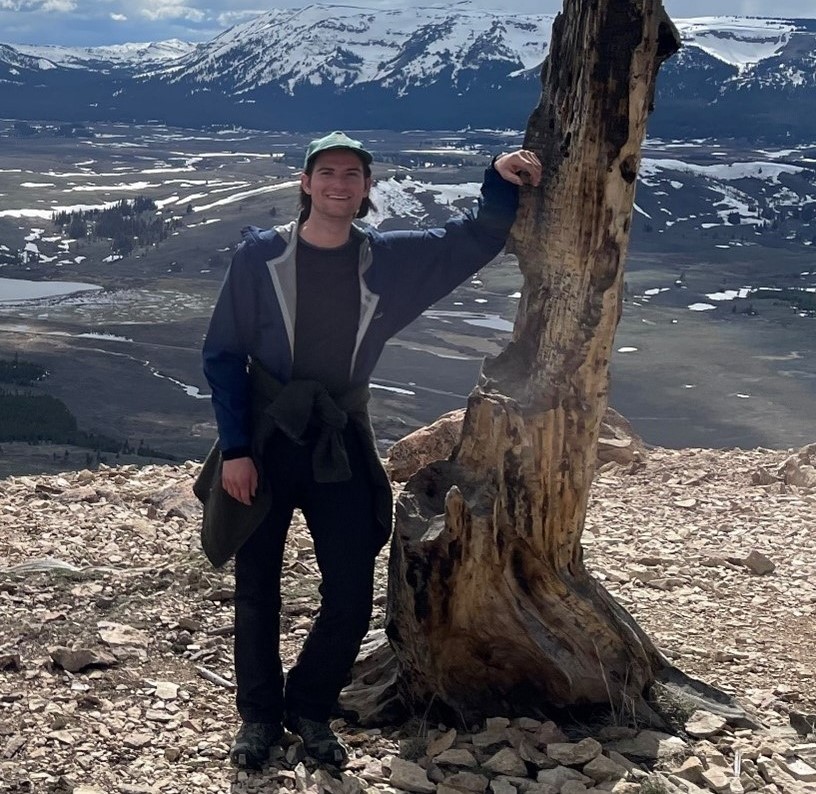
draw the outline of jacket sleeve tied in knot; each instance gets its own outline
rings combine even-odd
[[[297,444],[314,443],[312,458],[313,473],[316,483],[328,483],[346,481],[352,476],[343,434],[348,421],[348,413],[339,407],[323,385],[315,381],[300,380],[292,381],[281,388],[276,397],[262,408],[258,419],[260,431],[253,435],[262,446],[276,428]],[[263,449],[253,449],[255,460],[263,461]]]

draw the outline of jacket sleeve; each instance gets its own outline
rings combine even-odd
[[[397,332],[494,258],[502,249],[516,217],[519,194],[518,187],[503,179],[491,165],[485,172],[478,208],[448,221],[444,227],[418,231],[392,231],[381,234],[389,261],[385,276],[392,299],[393,334]]]
[[[255,326],[257,291],[244,242],[236,252],[228,270],[212,315],[203,348],[203,371],[212,391],[212,402],[219,433],[219,444],[224,460],[249,454],[251,442],[250,413],[250,391],[247,367]]]

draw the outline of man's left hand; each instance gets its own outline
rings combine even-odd
[[[541,179],[542,166],[536,154],[529,150],[521,149],[516,151],[502,154],[494,160],[494,168],[505,180],[517,185],[527,185],[538,186]]]

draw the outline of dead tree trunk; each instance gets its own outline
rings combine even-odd
[[[553,27],[551,50],[542,70],[543,94],[530,119],[524,144],[541,157],[545,174],[538,189],[526,188],[511,241],[525,279],[512,341],[501,355],[485,363],[480,385],[470,395],[461,441],[451,459],[422,469],[408,483],[399,504],[390,562],[387,629],[397,666],[388,668],[385,650],[380,650],[380,670],[365,667],[343,703],[367,719],[389,716],[388,707],[398,701],[419,710],[435,703],[467,716],[542,712],[552,704],[603,703],[634,706],[668,664],[630,615],[588,573],[583,565],[581,539],[595,462],[599,427],[607,405],[608,366],[621,309],[623,263],[627,248],[640,151],[659,65],[679,47],[678,37],[659,0],[567,0]],[[379,675],[377,688],[368,686]]]

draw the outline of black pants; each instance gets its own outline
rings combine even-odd
[[[273,722],[281,720],[284,709],[315,720],[327,720],[345,682],[369,625],[372,610],[374,562],[382,541],[374,518],[373,497],[362,448],[355,431],[349,426],[343,435],[353,474],[352,479],[341,483],[316,483],[312,476],[311,445],[298,445],[277,432],[270,441],[264,463],[273,496],[273,507],[266,520],[239,550],[235,560],[236,593],[235,602],[235,661],[238,711],[244,721]],[[322,576],[320,610],[297,661],[286,677],[285,692],[280,653],[281,570],[287,532],[296,506],[302,510],[314,543],[317,562]]]

